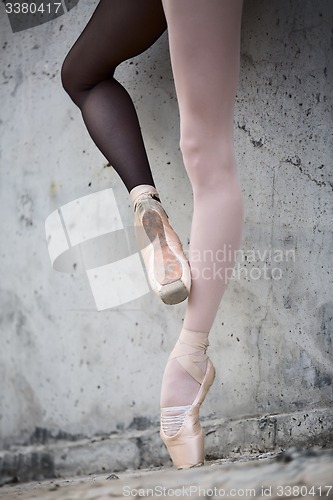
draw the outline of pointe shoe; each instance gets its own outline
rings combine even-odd
[[[190,468],[204,464],[205,453],[204,452],[204,434],[199,421],[199,410],[215,378],[215,370],[213,364],[206,354],[206,350],[208,346],[207,334],[198,334],[205,338],[204,344],[197,344],[193,343],[193,333],[183,329],[179,340],[170,356],[170,359],[177,359],[186,371],[196,380],[201,384],[199,391],[192,405],[184,407],[161,408],[161,421],[160,436],[167,448],[174,465],[179,469],[183,469]],[[207,359],[207,366],[204,374],[194,362],[201,362]],[[167,435],[166,433],[180,421],[183,421],[175,434]],[[187,408],[183,416],[172,416],[178,409]],[[198,350],[203,350],[203,353],[196,354]]]
[[[134,221],[137,239],[145,265],[150,285],[155,294],[166,304],[176,304],[185,300],[189,295],[191,283],[191,277],[189,264],[187,259],[184,254],[181,242],[179,238],[169,223],[168,216],[162,206],[158,198],[158,192],[154,187],[146,185],[139,185],[131,190],[130,195],[134,208],[135,217]]]

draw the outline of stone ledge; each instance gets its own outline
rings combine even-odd
[[[21,482],[51,478],[125,471],[129,469],[135,470],[146,467],[171,465],[166,449],[160,440],[158,427],[152,427],[146,430],[126,431],[121,434],[114,434],[107,437],[97,437],[73,442],[61,441],[56,443],[21,447],[13,447],[9,450],[0,452],[0,485],[16,481]],[[291,414],[269,415],[236,420],[230,419],[206,420],[201,423],[206,432],[206,460],[226,458],[240,458],[245,455],[281,451],[291,447],[308,448],[315,446],[329,447],[333,445],[333,408],[320,408]]]

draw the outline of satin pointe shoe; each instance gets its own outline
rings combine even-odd
[[[204,434],[199,421],[199,410],[215,378],[215,370],[213,364],[206,354],[206,350],[209,344],[207,338],[207,333],[193,332],[183,329],[174,349],[171,354],[169,359],[176,359],[189,374],[200,384],[200,388],[192,405],[165,408],[161,408],[161,421],[160,436],[167,448],[174,465],[179,469],[191,468],[203,464],[205,456],[204,447]],[[196,363],[205,361],[207,359],[207,365],[204,374]]]
[[[169,219],[158,198],[158,192],[154,187],[147,185],[139,185],[131,190],[130,195],[134,210],[134,223],[136,230],[136,236],[145,265],[150,286],[157,296],[166,304],[170,305],[179,303],[185,300],[190,292],[191,280],[190,268],[179,238],[169,223]]]

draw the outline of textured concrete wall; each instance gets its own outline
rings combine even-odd
[[[166,307],[150,294],[114,309],[98,313],[85,275],[55,273],[50,264],[43,222],[53,210],[79,197],[110,187],[114,190],[125,226],[133,222],[126,190],[88,136],[79,113],[60,86],[59,72],[63,59],[87,21],[97,2],[86,0],[59,19],[13,35],[1,2],[1,104],[0,117],[1,157],[0,198],[1,226],[0,253],[0,323],[1,335],[0,366],[0,446],[43,442],[49,437],[73,438],[146,427],[158,420],[162,368],[177,337],[185,305]],[[332,250],[333,246],[332,219],[332,35],[333,7],[331,0],[245,0],[242,40],[242,68],[235,116],[236,146],[245,201],[246,221],[237,274],[226,292],[212,332],[210,353],[218,371],[216,381],[201,412],[204,417],[241,420],[257,417],[267,432],[262,416],[289,414],[284,439],[293,439],[292,414],[297,411],[297,426],[304,426],[298,415],[316,412],[321,415],[304,434],[311,438],[332,409]],[[119,68],[118,77],[127,86],[137,106],[155,177],[169,215],[186,246],[188,240],[192,205],[191,191],[178,148],[178,112],[168,54],[166,35],[148,52]],[[269,443],[245,426],[243,440],[263,448]],[[238,433],[228,448],[237,449]]]

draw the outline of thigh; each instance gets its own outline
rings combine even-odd
[[[204,121],[213,127],[219,124],[223,120],[232,118],[233,108],[239,73],[241,16],[242,10],[242,0],[162,0],[167,20],[172,64],[182,123],[189,117]]]
[[[67,56],[64,65],[76,80],[86,83],[87,87],[111,76],[118,64],[141,53],[147,49],[159,38],[166,28],[166,23],[161,0],[101,0],[87,25]]]

